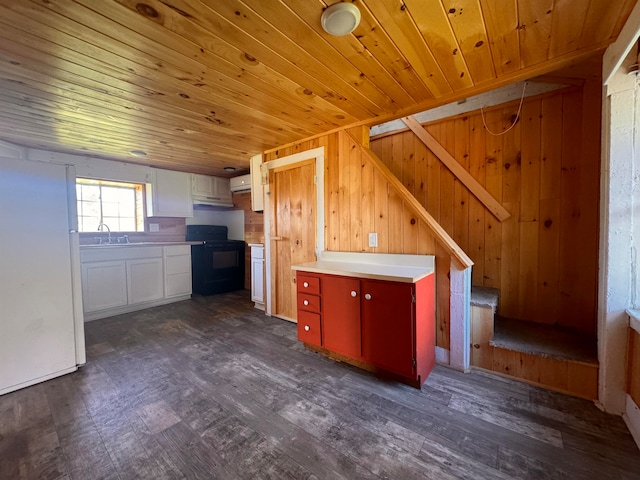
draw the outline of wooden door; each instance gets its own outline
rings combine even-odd
[[[316,260],[316,193],[314,180],[315,172],[315,158],[272,170],[269,176],[270,194],[270,219],[271,303],[271,314],[292,321],[297,321],[295,275],[291,269],[292,265],[309,262]]]
[[[369,280],[362,280],[361,285],[361,317],[362,339],[362,353],[365,360],[377,366],[408,378],[413,378],[415,370],[414,360],[415,356],[414,313],[412,296],[413,292],[412,284]]]

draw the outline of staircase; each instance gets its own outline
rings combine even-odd
[[[497,289],[482,287],[472,287],[471,300],[471,362],[472,366],[516,378],[526,382],[579,397],[593,400],[597,398],[598,365],[597,356],[597,337],[570,329],[556,326],[510,319],[496,315],[499,299],[499,293]]]

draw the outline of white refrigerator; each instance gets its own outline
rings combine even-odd
[[[0,157],[0,395],[74,371],[85,362],[84,330],[80,281],[79,246],[75,193],[75,172],[73,167],[19,159]]]

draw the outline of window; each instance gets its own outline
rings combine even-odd
[[[99,224],[106,224],[112,232],[129,232],[144,231],[143,189],[143,185],[139,184],[117,182],[80,178],[76,178],[76,186],[79,232],[97,232]]]

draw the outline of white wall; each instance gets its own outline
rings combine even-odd
[[[637,253],[640,242],[640,170],[638,148],[640,144],[640,89],[637,78],[626,74],[628,65],[635,60],[635,51],[611,78],[606,88],[603,109],[603,149],[601,175],[600,271],[598,309],[599,354],[600,367],[599,400],[604,410],[621,415],[625,410],[626,353],[628,318],[626,309],[640,307],[640,283],[638,279],[639,261]]]
[[[519,100],[522,96],[525,82],[519,82],[482,94],[470,97],[462,101],[445,105],[412,115],[421,123],[424,123],[450,117],[456,115],[473,111],[480,109],[502,104],[514,100]],[[524,89],[524,97],[528,97],[567,87],[567,84],[561,84],[529,81]],[[407,127],[402,120],[398,119],[378,125],[374,126],[370,129],[370,136],[374,136],[385,133],[406,129]]]
[[[244,210],[216,210],[194,207],[194,217],[186,219],[186,225],[222,225],[228,227],[228,238],[234,240],[244,240]]]

